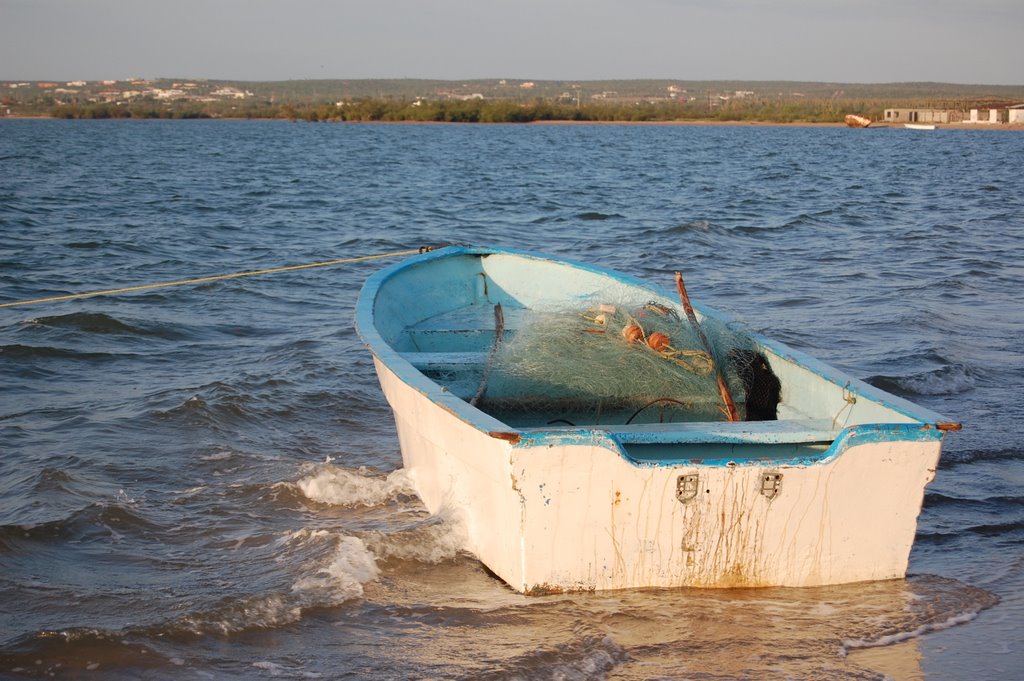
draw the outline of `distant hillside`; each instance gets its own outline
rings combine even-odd
[[[650,80],[532,81],[517,79],[490,79],[457,81],[413,79],[355,80],[234,81],[164,78],[149,80],[45,82],[0,81],[0,115],[45,115],[68,118],[287,118],[311,120],[387,120],[523,122],[533,120],[729,120],[838,122],[846,112],[879,118],[886,108],[928,107],[960,109],[998,107],[1024,102],[1024,87],[935,83],[860,84],[788,81],[712,81]]]
[[[600,80],[584,81],[556,81],[509,79],[464,80],[460,81],[401,79],[397,80],[313,80],[222,83],[246,89],[257,95],[300,101],[319,101],[364,98],[406,98],[467,97],[479,94],[485,98],[518,100],[553,99],[566,96],[588,99],[615,97],[626,98],[657,98],[685,94],[695,97],[730,95],[738,92],[751,93],[753,97],[788,99],[879,99],[935,101],[990,100],[1024,102],[1024,86],[978,85],[939,83],[903,83],[861,84],[787,81]]]

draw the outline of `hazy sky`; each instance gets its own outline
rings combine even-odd
[[[927,81],[1024,85],[1024,0],[485,0],[0,0],[0,79],[53,80],[177,77],[253,80],[326,78],[547,79],[583,80],[613,78],[792,80],[851,82]]]

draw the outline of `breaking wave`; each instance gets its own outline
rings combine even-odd
[[[325,606],[338,605],[348,600],[362,596],[364,584],[378,578],[379,572],[374,555],[368,550],[361,539],[351,536],[342,536],[337,539],[337,546],[327,561],[296,580],[292,587],[292,593],[298,595],[300,603],[305,606]]]
[[[377,579],[380,573],[373,555],[359,538],[324,530],[302,529],[279,538],[276,544],[275,562],[292,566],[293,573],[290,586],[263,593],[225,597],[208,608],[203,608],[153,626],[129,629],[129,633],[151,637],[225,636],[251,630],[274,629],[298,621],[306,609],[338,606],[364,595],[364,585]]]
[[[381,560],[397,559],[430,564],[436,564],[453,559],[460,553],[465,543],[465,525],[453,514],[442,514],[434,516],[411,528],[397,532],[387,533],[376,531],[370,532],[364,537],[367,547]]]
[[[391,519],[392,529],[387,531],[369,530],[360,535],[368,551],[379,560],[402,560],[436,564],[455,558],[465,543],[465,526],[460,516],[449,510],[423,518],[421,505],[414,503],[415,516],[410,520]],[[329,462],[316,466],[313,471],[297,481],[296,486],[308,500],[333,506],[374,508],[387,505],[397,501],[413,501],[415,493],[405,469],[398,469],[385,475],[378,474],[364,468],[353,470],[335,466]]]
[[[378,506],[398,498],[415,494],[404,469],[398,469],[384,476],[371,475],[367,469],[349,470],[326,463],[320,465],[311,473],[300,479],[296,484],[306,497],[313,501],[326,504],[346,506]]]
[[[925,575],[907,582],[912,590],[902,609],[891,614],[887,621],[880,620],[870,627],[874,630],[862,636],[852,636],[842,639],[841,654],[845,655],[853,649],[884,646],[915,638],[971,621],[981,612],[996,605],[1001,599],[991,592],[950,579]]]

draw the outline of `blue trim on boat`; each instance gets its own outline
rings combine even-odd
[[[849,427],[834,435],[826,429],[795,429],[781,432],[758,428],[750,429],[751,425],[787,423],[781,420],[751,424],[727,422],[668,424],[654,430],[629,432],[594,428],[563,429],[542,431],[538,429],[525,432],[515,446],[523,448],[573,445],[601,447],[617,451],[626,459],[637,465],[675,467],[693,465],[717,467],[750,465],[803,466],[828,463],[853,446],[890,442],[923,442],[941,440],[944,433],[930,424],[865,424]],[[649,444],[676,445],[683,449],[688,445],[821,445],[820,451],[806,455],[785,457],[745,456],[715,457],[693,456],[659,457],[655,460],[631,456],[627,451],[630,444]]]
[[[639,462],[629,457],[624,448],[632,444],[751,444],[762,445],[814,443],[832,443],[819,454],[771,460],[772,465],[807,465],[827,462],[855,444],[889,441],[916,441],[939,440],[944,434],[936,425],[949,421],[938,414],[871,386],[786,345],[752,332],[755,341],[785,360],[801,366],[836,386],[843,386],[855,396],[875,402],[916,422],[909,424],[870,424],[853,426],[837,433],[825,422],[779,421],[735,423],[664,424],[660,426],[564,429],[516,429],[474,407],[425,376],[383,339],[374,322],[374,302],[381,287],[387,280],[408,268],[420,267],[432,261],[461,256],[511,255],[567,265],[671,299],[664,289],[636,277],[578,261],[515,249],[453,246],[422,254],[380,270],[369,277],[359,296],[355,317],[357,332],[370,351],[400,379],[462,421],[483,432],[510,441],[517,447],[528,447],[571,444],[599,446],[618,451],[620,455],[638,465],[685,465],[693,463],[693,459],[658,459],[657,463]],[[701,315],[717,318],[727,324],[737,324],[730,316],[704,305],[694,305]],[[706,459],[700,464],[712,466],[740,465],[740,461],[731,459]],[[762,459],[748,459],[747,463],[766,464]]]

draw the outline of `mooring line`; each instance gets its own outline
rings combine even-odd
[[[0,303],[0,308],[60,301],[168,287],[209,282],[243,277],[260,275],[350,263],[361,261],[419,254],[433,249],[430,246],[420,248],[394,252],[312,263],[197,278],[175,281],[141,285],[43,298],[4,303]]]

